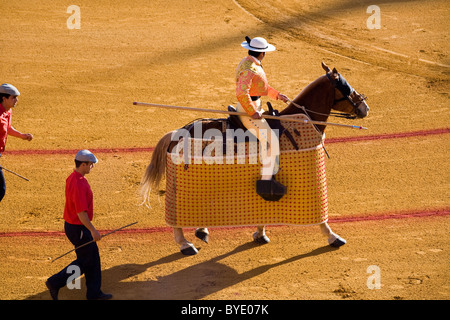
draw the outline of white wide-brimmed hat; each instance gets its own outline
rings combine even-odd
[[[256,37],[250,40],[250,38],[246,36],[246,41],[242,42],[241,46],[246,49],[257,52],[269,52],[274,51],[276,50],[275,46],[272,45],[267,42],[264,38],[260,37]]]

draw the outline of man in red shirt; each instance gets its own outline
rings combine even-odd
[[[66,235],[71,242],[76,248],[92,240],[97,241],[101,240],[101,235],[92,224],[93,214],[93,194],[89,184],[85,177],[99,160],[88,150],[82,150],[77,153],[75,160],[76,168],[66,180],[65,195],[66,199],[64,212],[65,228]],[[106,294],[101,291],[101,269],[99,251],[95,241],[83,247],[75,250],[77,258],[60,272],[50,277],[45,283],[48,288],[53,299],[57,301],[59,289],[65,286],[72,275],[74,268],[79,267],[80,275],[85,273],[87,291],[86,295],[87,299],[108,299],[112,298],[112,294]]]
[[[0,157],[5,148],[8,135],[9,135],[30,141],[33,139],[33,135],[29,133],[24,134],[13,128],[11,124],[12,114],[12,110],[16,105],[18,101],[18,97],[21,93],[15,87],[10,84],[4,84],[0,85]],[[1,165],[0,166],[0,203],[5,195],[6,189],[6,185]]]

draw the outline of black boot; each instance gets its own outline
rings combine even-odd
[[[49,281],[47,280],[45,283],[47,287],[49,290],[51,296],[53,300],[58,300],[58,294],[60,289],[55,287],[51,285]]]
[[[275,179],[274,175],[271,180],[257,180],[256,188],[257,190],[258,195],[260,195],[264,200],[269,201],[277,201],[281,199],[286,193],[287,191],[287,187],[275,180]]]

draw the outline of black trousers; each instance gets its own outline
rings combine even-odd
[[[49,283],[54,287],[59,288],[66,286],[68,279],[73,275],[73,271],[68,271],[69,266],[79,266],[81,274],[85,275],[87,291],[86,294],[87,299],[96,299],[101,293],[101,268],[99,252],[96,242],[91,243],[79,249],[75,250],[77,259],[73,261],[67,266],[59,272],[48,279]],[[84,225],[75,225],[65,222],[64,228],[67,237],[74,246],[77,247],[90,241],[93,240],[91,233]]]
[[[5,180],[1,166],[0,167],[0,202],[1,202],[6,192],[6,184]]]

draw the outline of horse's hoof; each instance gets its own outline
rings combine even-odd
[[[253,235],[254,242],[255,242],[259,244],[266,244],[270,242],[270,239],[265,235],[259,236],[259,233],[257,232],[256,231]]]
[[[183,255],[191,256],[192,255],[196,255],[198,253],[198,249],[196,249],[191,243],[190,245],[185,248],[184,248],[180,250]]]
[[[336,236],[336,239],[330,243],[330,246],[335,248],[339,248],[339,247],[344,245],[346,244],[346,240],[338,236]]]
[[[209,241],[209,233],[199,230],[196,230],[195,232],[195,236],[199,239],[205,242],[206,243],[210,242]]]

